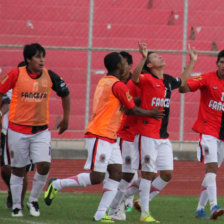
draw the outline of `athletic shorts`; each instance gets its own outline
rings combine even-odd
[[[7,135],[6,135],[3,133],[1,133],[1,147],[2,151],[1,158],[1,166],[11,166],[10,152],[9,152]],[[31,160],[30,163],[30,164],[26,166],[26,169],[27,173],[29,171],[33,171],[35,167],[35,166],[32,162]]]
[[[127,141],[122,139],[123,138],[118,138],[118,142],[120,146],[122,157],[123,163],[122,168],[122,172],[127,173],[136,173],[136,172],[139,168],[139,135],[136,135],[135,138],[134,142]]]
[[[104,140],[97,138],[85,138],[85,144],[86,148],[88,151],[88,155],[84,168],[87,169],[94,171],[105,173],[107,170],[107,166],[111,164],[122,164],[122,160],[120,148],[117,142],[113,143],[108,142]]]
[[[11,166],[21,168],[19,167],[24,167],[30,164],[31,160],[34,164],[40,162],[51,162],[51,151],[50,144],[51,136],[49,130],[45,130],[37,133],[35,134],[24,134],[8,129],[8,144],[10,152],[11,162]]]
[[[169,140],[167,139],[158,139],[142,136],[140,138],[140,150],[141,166],[141,170],[147,172],[152,172],[156,173],[158,169],[159,170],[173,170],[173,153],[172,146]]]
[[[205,164],[210,163],[218,163],[218,167],[220,167],[223,161],[224,157],[224,142],[220,140],[213,136],[209,135],[201,134],[199,142],[197,149],[197,159]]]

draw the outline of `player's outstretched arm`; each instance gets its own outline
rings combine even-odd
[[[142,43],[138,42],[139,48],[139,52],[141,53],[142,57],[142,58],[133,72],[132,80],[136,83],[139,83],[139,76],[141,73],[146,60],[147,60],[147,53],[148,55],[147,47],[146,43]]]
[[[62,121],[58,124],[57,128],[59,129],[59,134],[62,134],[66,129],[67,131],[69,121],[70,107],[70,97],[69,95],[67,96],[62,98],[63,115],[63,117]]]
[[[190,60],[188,64],[181,75],[181,77],[180,77],[182,81],[181,85],[179,89],[180,92],[183,93],[191,91],[187,84],[187,81],[191,74],[194,67],[196,60],[197,62],[198,55],[197,50],[195,48],[191,48],[190,44],[189,46],[188,44],[188,49],[190,57]]]

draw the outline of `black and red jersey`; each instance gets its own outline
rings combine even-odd
[[[217,72],[212,72],[203,74],[192,79],[187,82],[188,85],[192,91],[197,91],[195,90],[200,89],[201,94],[199,110],[197,119],[193,126],[193,130],[202,134],[206,134],[211,135],[219,139],[224,140],[224,81],[218,77]]]
[[[150,110],[155,107],[159,106],[161,110],[165,110],[165,115],[163,119],[156,120],[156,119],[149,117],[142,117],[142,119],[139,119],[139,124],[140,134],[148,137],[155,138],[159,139],[168,138],[169,135],[167,131],[168,121],[169,117],[170,105],[171,91],[175,89],[180,87],[181,83],[181,78],[175,78],[169,75],[165,74],[163,75],[163,79],[160,79],[156,76],[152,74],[143,74],[139,76],[139,86],[141,90],[141,106],[143,109]]]

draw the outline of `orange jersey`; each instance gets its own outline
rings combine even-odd
[[[40,126],[45,125],[49,123],[49,100],[52,84],[52,82],[47,70],[48,69],[43,69],[42,75],[36,79],[32,79],[27,72],[26,67],[19,67],[19,73],[17,81],[13,89],[13,93],[10,105],[9,116],[9,121],[16,124],[20,125],[31,126]]]
[[[88,125],[86,131],[87,135],[89,133],[102,137],[110,139],[117,139],[117,131],[119,127],[122,117],[123,113],[121,110],[121,102],[129,109],[134,107],[134,103],[125,84],[123,84],[120,80],[113,76],[104,76],[99,82],[97,86],[94,94],[93,107],[93,114],[91,120]],[[119,86],[119,91],[114,89],[115,86]],[[121,97],[122,93],[126,97]],[[116,92],[120,92],[118,96]],[[118,83],[119,85],[115,84]]]

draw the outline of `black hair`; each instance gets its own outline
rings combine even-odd
[[[142,73],[151,73],[151,71],[149,67],[146,66],[150,63],[149,56],[153,53],[155,52],[149,51],[147,54],[147,58],[144,64],[142,71]]]
[[[117,69],[118,65],[118,64],[122,62],[122,57],[119,53],[115,52],[114,52],[107,54],[104,58],[104,64],[106,68],[108,71],[109,72],[113,72]]]
[[[24,60],[26,64],[28,64],[27,61],[27,59],[31,59],[37,52],[40,53],[42,53],[45,58],[46,53],[44,48],[39,44],[37,43],[32,43],[34,44],[26,45],[25,44],[23,52],[24,58]]]
[[[132,55],[125,51],[121,51],[120,53],[122,56],[122,57],[127,59],[128,65],[132,65],[133,64],[133,60]]]
[[[223,50],[219,52],[217,58],[217,64],[219,62],[220,58],[223,58],[224,56],[224,50]]]
[[[27,65],[25,61],[21,61],[17,66],[18,67],[23,67]]]

